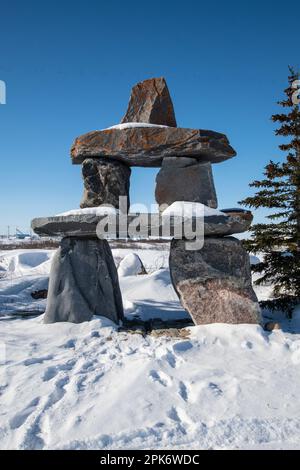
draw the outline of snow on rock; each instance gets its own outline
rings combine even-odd
[[[168,268],[169,248],[169,243],[161,244],[156,244],[146,243],[140,244],[137,242],[135,242],[135,246],[140,245],[140,249],[134,248],[134,252],[138,255],[142,262],[147,272],[148,273],[156,271],[161,268]],[[116,248],[112,247],[112,252],[115,262],[116,266],[119,267],[120,263],[127,255],[132,253],[132,249],[130,249],[130,244],[128,244],[128,248]]]
[[[115,215],[119,213],[119,210],[113,207],[109,206],[100,206],[96,207],[87,208],[79,209],[75,209],[71,210],[58,214],[56,214],[56,217],[66,216],[79,215],[91,214],[99,216],[104,215]]]
[[[0,251],[0,268],[2,275],[9,276],[10,279],[22,276],[41,275],[48,274],[49,272],[51,261],[54,251],[52,250],[25,249],[23,250]]]
[[[127,255],[126,255],[120,263],[118,269],[118,274],[120,277],[129,276],[134,276],[140,274],[145,274],[145,269],[141,260],[139,256],[135,253],[131,253]]]
[[[114,125],[105,129],[101,129],[104,130],[117,129],[119,130],[133,128],[152,127],[161,128],[165,128],[170,126],[153,124],[148,123],[136,122],[128,122],[126,123],[125,123]]]
[[[164,217],[169,216],[194,217],[225,216],[227,215],[216,209],[211,208],[201,203],[190,202],[182,201],[177,201],[173,203],[167,208],[163,211],[162,216]]]
[[[35,300],[30,296],[33,291],[48,289],[48,281],[52,258],[55,252],[54,250],[48,250],[26,249],[22,250],[0,251],[0,317],[7,314],[16,313],[20,311],[39,311],[43,312],[45,310],[46,300]]]

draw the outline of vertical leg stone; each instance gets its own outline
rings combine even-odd
[[[213,178],[211,163],[199,163],[195,158],[177,157],[166,157],[163,161],[162,167],[156,178],[156,184],[155,195],[157,203],[160,205],[164,204],[169,205],[176,201],[182,201],[199,202],[213,208],[217,208],[217,198]]]
[[[129,196],[130,179],[131,169],[124,164],[115,160],[99,159],[87,158],[82,165],[82,173],[84,184],[84,194],[80,206],[81,208],[92,207],[108,204],[118,209],[119,209],[119,196],[127,196],[127,211],[130,205]]]
[[[232,237],[221,238],[209,237],[204,240],[204,247],[200,250],[190,251],[185,249],[185,240],[172,240],[171,244],[169,264],[172,282],[184,308],[189,312],[195,324],[224,323],[258,323],[260,314],[259,304],[251,283],[251,274],[249,256],[242,246],[240,241]]]
[[[122,300],[118,279],[118,275],[110,248],[106,240],[90,239],[80,239],[67,237],[62,240],[61,246],[56,253],[53,260],[50,275],[47,305],[44,319],[44,323],[65,322],[71,322],[78,323],[91,320],[93,315],[97,314],[108,318],[117,324],[124,318]]]

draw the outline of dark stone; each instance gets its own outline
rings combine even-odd
[[[88,237],[96,237],[96,231],[97,225],[101,220],[106,219],[106,215],[84,214],[79,215],[74,215],[38,218],[32,220],[31,226],[34,232],[41,236],[59,236]],[[204,232],[205,236],[224,236],[247,231],[251,224],[252,216],[245,219],[243,214],[238,214],[234,216],[225,215],[210,216],[204,218]],[[144,227],[143,232],[143,236],[148,237],[148,236],[163,237],[164,218],[157,214],[146,213],[140,215]],[[182,223],[182,217],[171,217],[171,231],[170,236],[173,236],[172,229],[176,223]],[[127,214],[126,228],[137,216],[133,214]],[[118,222],[117,224],[117,237],[123,238],[127,238],[127,229],[124,233],[120,234]],[[151,220],[159,230],[157,234],[151,233]],[[192,218],[192,227],[195,229],[196,218]],[[114,238],[114,233],[108,230],[108,235],[111,234],[111,238]]]
[[[84,184],[84,192],[82,201],[80,205],[81,208],[92,207],[108,204],[118,209],[119,207],[119,196],[126,196],[128,201],[127,208],[128,211],[130,205],[129,198],[129,190],[131,169],[127,166],[117,161],[101,159],[97,160],[93,159],[86,159],[82,165],[82,173]]]
[[[162,168],[157,175],[156,180],[155,198],[159,205],[170,205],[176,201],[186,201],[202,203],[213,208],[217,208],[217,198],[213,178],[211,163],[199,163],[196,159],[180,157],[176,158],[168,157],[163,160]]]
[[[47,289],[44,289],[40,290],[34,291],[31,293],[31,297],[35,300],[42,299],[46,299],[48,294],[48,290]]]
[[[227,208],[225,209],[220,209],[222,212],[227,213],[251,213],[251,211],[241,208]]]
[[[173,105],[165,79],[161,77],[159,78],[154,78],[142,81],[135,85],[132,89],[127,111],[121,122],[121,123],[134,122],[150,123],[155,124],[176,127],[176,120]]]
[[[108,129],[101,131],[93,131],[78,137],[75,141],[71,149],[71,156],[73,164],[80,164],[87,158],[99,158],[116,159],[130,166],[153,167],[160,166],[164,157],[193,157],[202,162],[207,162],[218,163],[233,157],[237,154],[230,145],[228,140],[224,134],[206,130],[189,129],[169,127],[134,127],[123,129]]]
[[[171,169],[178,168],[184,168],[199,163],[197,159],[193,157],[180,157],[173,156],[169,157],[164,157],[161,165],[162,169],[166,169],[173,168]]]
[[[244,220],[247,225],[248,222],[248,228],[246,229],[250,228],[250,226],[253,220],[253,215],[251,211],[243,209],[238,209],[233,208],[229,209],[222,209],[221,212],[224,212],[225,215],[231,218],[235,218],[237,217],[242,220]]]
[[[273,321],[269,321],[263,325],[263,329],[266,331],[270,332],[274,330],[278,330],[282,329],[280,324],[277,322]]]
[[[71,322],[78,323],[91,320],[94,314],[106,317],[118,324],[123,318],[123,308],[117,272],[109,245],[107,240],[64,238],[59,249],[54,256],[50,274],[48,297],[46,310],[44,319],[45,323],[64,322]]]
[[[252,287],[249,255],[243,248],[241,242],[233,237],[223,238],[207,237],[204,241],[203,249],[192,251],[186,249],[185,240],[172,240],[171,244],[169,264],[172,282],[184,308],[189,312],[195,324],[222,323],[258,323],[260,310],[257,298]]]

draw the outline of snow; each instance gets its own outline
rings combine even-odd
[[[143,266],[141,261],[139,257],[136,253],[130,253],[123,258],[119,265],[118,270],[118,274],[120,277],[129,276],[134,276],[142,273],[143,269]]]
[[[125,123],[114,125],[105,129],[101,129],[104,130],[117,129],[119,130],[133,128],[151,127],[158,128],[164,128],[169,127],[169,126],[153,124],[148,123],[134,122],[127,122],[129,123]]]
[[[234,325],[216,324],[186,328],[179,334],[142,335],[121,331],[107,319],[97,316],[90,322],[79,324],[62,323],[49,325],[43,324],[43,316],[24,320],[1,316],[0,341],[0,449],[191,449],[300,449],[299,391],[300,385],[300,307],[293,321],[282,321],[282,329],[267,333],[259,325]],[[187,318],[171,284],[167,261],[168,253],[165,245],[137,244],[132,251],[128,242],[128,248],[113,248],[116,263],[130,253],[137,253],[144,264],[149,266],[150,274],[121,276],[120,283],[127,317],[149,319]],[[33,305],[45,306],[45,300],[33,301],[28,293],[48,280],[49,264],[53,252],[45,250],[13,250],[0,253],[2,272],[5,276],[0,279],[0,310],[3,315],[4,306],[29,308]],[[267,295],[272,286],[261,286],[258,295]]]
[[[216,209],[211,208],[201,203],[188,202],[184,201],[176,201],[163,211],[162,216],[169,216],[196,217],[223,216],[227,215]],[[95,207],[79,209],[73,209],[56,215],[57,217],[61,216],[82,215],[86,214],[103,215],[108,215],[110,214],[115,215],[119,213],[119,210],[113,207],[109,206],[98,206],[100,207]]]
[[[169,243],[152,244],[150,243],[141,243],[135,242],[134,245],[135,245],[134,252],[141,260],[148,274],[156,271],[162,268],[168,268],[169,251]],[[133,252],[133,250],[129,248],[131,244],[128,244],[128,248],[112,248],[112,251],[116,266],[119,267],[120,263],[125,257]]]
[[[109,206],[99,206],[97,207],[86,208],[80,209],[73,209],[56,215],[56,217],[67,216],[78,215],[82,215],[91,214],[99,216],[104,215],[114,215],[119,213],[119,210],[113,207]]]
[[[163,217],[172,215],[174,216],[187,217],[191,218],[192,217],[197,217],[222,216],[227,215],[216,209],[211,208],[201,203],[190,202],[182,201],[176,201],[163,211],[162,215]]]
[[[261,262],[259,257],[252,254],[250,254],[250,261],[251,265],[255,265],[260,263]]]
[[[9,277],[10,279],[22,276],[37,275],[48,275],[53,254],[53,250],[41,250],[35,249],[31,250],[25,249],[21,250],[0,251],[0,268],[1,276]]]
[[[170,274],[168,269],[164,268],[147,275],[120,277],[120,284],[122,295],[125,300],[124,305],[126,317],[130,319],[138,318],[144,321],[148,321],[155,318],[159,318],[165,321],[170,320],[189,319],[189,316],[181,306],[177,296],[171,283]]]
[[[0,251],[0,316],[21,311],[45,311],[45,300],[33,300],[30,294],[34,291],[48,288],[48,280],[52,258],[54,254],[54,250],[20,249],[21,250]]]

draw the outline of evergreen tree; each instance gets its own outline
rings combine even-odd
[[[272,121],[279,124],[279,128],[275,130],[275,135],[284,137],[284,143],[278,146],[285,154],[283,160],[279,162],[270,161],[265,168],[263,180],[251,182],[250,187],[259,188],[254,196],[246,198],[240,203],[252,208],[267,208],[271,210],[267,218],[269,223],[261,223],[251,226],[252,237],[244,242],[246,249],[254,253],[261,252],[265,253],[263,261],[253,267],[253,271],[262,274],[256,283],[260,284],[270,280],[274,285],[274,300],[267,302],[263,302],[263,305],[273,309],[282,309],[290,316],[295,305],[299,302],[300,296],[300,110],[296,98],[295,80],[299,80],[299,74],[289,67],[288,86],[286,90],[284,100],[277,102],[283,109],[281,114],[272,115]]]

